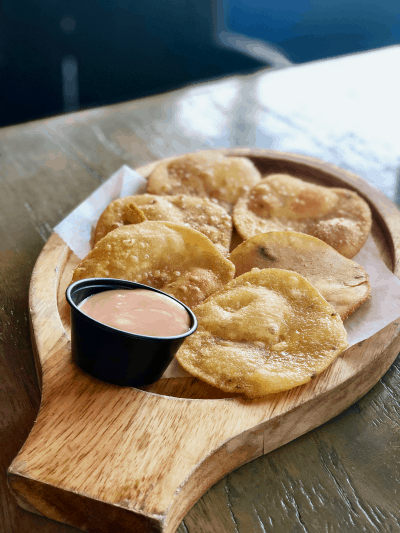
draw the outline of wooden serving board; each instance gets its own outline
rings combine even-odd
[[[163,379],[146,390],[108,385],[85,374],[71,361],[69,313],[64,294],[73,270],[79,261],[58,235],[53,234],[37,260],[30,286],[30,311],[33,343],[42,390],[41,407],[35,424],[25,444],[7,472],[9,485],[22,508],[91,532],[173,533],[189,509],[210,486],[235,468],[292,440],[332,418],[365,394],[387,370],[400,350],[400,321],[395,321],[369,339],[347,350],[324,372],[305,385],[260,399],[248,400],[227,395],[193,378]],[[380,192],[355,175],[326,163],[306,157],[264,150],[239,149],[220,151],[232,155],[242,154],[250,157],[263,173],[286,172],[321,184],[353,188],[369,201],[373,212],[373,237],[379,248],[383,259],[397,276],[400,272],[399,238],[400,234],[400,214],[396,207]],[[136,170],[146,177],[157,163],[152,163]]]

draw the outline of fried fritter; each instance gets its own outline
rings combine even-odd
[[[222,253],[226,254],[229,250],[232,232],[232,219],[225,209],[206,198],[198,198],[184,195],[162,196],[144,194],[117,199],[109,204],[100,217],[96,227],[94,243],[96,243],[110,231],[127,224],[136,223],[131,214],[132,204],[143,214],[144,219],[155,221],[166,221],[191,227],[199,231],[208,237]]]
[[[254,187],[236,203],[233,213],[234,224],[239,234],[245,240],[257,234],[275,230],[280,231],[288,230],[312,235],[324,241],[346,257],[351,258],[355,256],[364,244],[371,229],[372,219],[368,204],[356,193],[347,189],[331,188],[310,184],[304,181],[285,174],[274,174],[265,178]]]
[[[72,281],[88,278],[101,277],[122,279],[139,282],[164,291],[176,297],[190,307],[194,307],[234,277],[234,265],[226,259],[206,236],[196,230],[179,225],[166,222],[145,221],[141,223],[120,227],[110,232],[100,240],[74,271]]]
[[[227,157],[217,153],[209,153],[190,154],[178,157],[171,161],[163,162],[158,165],[148,178],[148,193],[163,195],[183,194],[205,198],[213,199],[230,212],[233,206],[239,197],[260,181],[261,175],[255,166],[249,159],[242,157]]]
[[[147,218],[142,210],[138,207],[136,203],[132,202],[127,202],[125,205],[123,215],[124,222],[127,224],[135,224],[140,223],[148,219]],[[117,228],[112,228],[115,229]]]
[[[339,316],[314,287],[301,274],[279,269],[266,269],[249,272],[231,281],[195,309],[198,322],[198,330],[183,343],[176,356],[180,364],[191,374],[227,392],[235,392],[251,397],[257,397],[290,389],[305,383],[328,367],[335,358],[348,347],[346,331]]]
[[[271,231],[267,233],[259,234],[243,242],[230,254],[229,259],[235,264],[235,277],[256,268],[262,269],[275,268],[293,271],[303,275],[335,309],[343,321],[354,312],[371,295],[371,288],[368,275],[362,266],[342,255],[326,243],[314,237],[300,233]]]

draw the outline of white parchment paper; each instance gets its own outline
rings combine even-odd
[[[381,259],[377,248],[371,236],[370,236],[363,248],[353,259],[363,267],[369,275],[372,289],[371,299],[360,306],[344,323],[348,336],[349,345],[353,345],[370,337],[390,323],[400,317],[400,281],[386,266]],[[53,229],[81,260],[88,254],[92,247],[92,236],[94,228],[101,213],[111,201],[117,198],[146,192],[147,180],[127,166],[123,166],[58,225]],[[185,375],[178,368],[173,362],[163,377],[169,377]]]
[[[82,203],[54,228],[54,232],[58,234],[75,254],[82,260],[89,253],[92,248],[92,235],[99,217],[110,202],[118,198],[130,195],[141,194],[146,192],[147,184],[147,180],[141,176],[136,171],[125,165],[116,172],[103,184],[99,187]]]

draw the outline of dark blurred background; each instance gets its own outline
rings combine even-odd
[[[238,73],[249,73],[267,65],[285,66],[291,62],[299,63],[400,43],[400,0],[316,0],[86,0],[3,0],[0,15],[0,126],[26,121],[63,112],[122,101],[162,92],[196,82]],[[253,56],[247,43],[243,49],[239,42],[243,34],[250,42],[260,40],[269,42],[280,52],[284,62],[279,63],[267,52]]]

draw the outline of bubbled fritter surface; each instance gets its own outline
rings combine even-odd
[[[138,282],[164,291],[176,297],[190,307],[194,307],[234,277],[234,266],[214,245],[205,235],[191,228],[167,222],[145,221],[141,223],[120,227],[110,232],[100,240],[74,271],[72,281],[95,277],[115,278]]]
[[[296,272],[308,279],[321,294],[335,309],[343,320],[352,314],[371,295],[371,288],[368,275],[364,268],[353,261],[345,257],[323,241],[311,236],[294,232],[284,232],[272,231],[267,233],[259,234],[243,242],[230,254],[229,258],[235,265],[235,277],[256,268],[262,269],[269,268],[275,268],[288,270]]]
[[[147,194],[124,197],[115,200],[109,204],[100,217],[95,230],[95,244],[109,232],[119,227],[133,223],[130,206],[134,204],[142,211],[146,219],[152,221],[166,221],[191,227],[199,231],[208,237],[222,253],[228,253],[230,244],[232,232],[232,218],[222,207],[206,198],[198,198],[185,195],[159,196]]]
[[[216,153],[198,153],[181,156],[169,161],[160,163],[149,176],[147,192],[158,195],[168,195],[183,194],[212,199],[217,202],[230,212],[239,197],[260,181],[261,175],[255,166],[249,159],[242,157],[229,157]]]
[[[340,353],[348,347],[347,336],[341,319],[334,309],[304,277],[296,273],[278,269],[270,269],[245,273],[232,281],[196,308],[198,330],[185,341],[176,356],[180,364],[191,374],[227,392],[235,392],[251,397],[257,397],[290,389],[307,382],[314,376],[325,370]]]
[[[311,184],[286,174],[272,174],[261,181],[246,194],[239,199],[233,211],[234,224],[241,237],[245,240],[257,234],[275,230],[280,231],[289,230],[312,235],[324,241],[346,257],[351,258],[355,256],[364,244],[371,229],[372,217],[368,204],[356,193],[347,189],[325,187]]]

